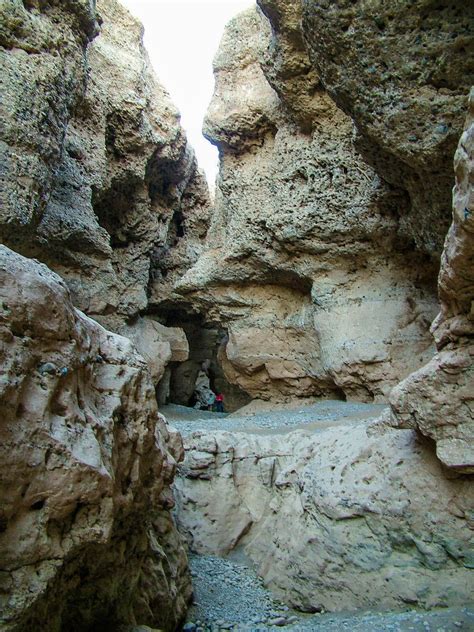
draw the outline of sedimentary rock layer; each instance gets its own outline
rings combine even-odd
[[[191,591],[185,552],[169,512],[173,504],[170,487],[181,450],[178,438],[171,434],[157,411],[154,391],[145,361],[137,354],[129,340],[106,330],[73,307],[67,286],[59,277],[39,262],[26,259],[1,245],[0,250],[0,362],[2,369],[0,388],[0,580],[2,629],[10,631],[118,629],[120,625],[141,623],[173,631],[184,614]]]
[[[230,21],[215,59],[216,90],[205,121],[204,132],[219,148],[221,161],[216,201],[205,253],[177,285],[181,294],[229,329],[229,342],[221,357],[228,379],[255,397],[279,399],[291,396],[328,395],[366,400],[385,400],[391,388],[411,371],[425,363],[434,352],[429,326],[438,309],[435,293],[436,265],[418,252],[400,230],[401,215],[411,206],[406,191],[388,184],[362,158],[353,145],[353,122],[332,100],[314,73],[299,30],[299,3],[283,3],[265,3],[273,27],[262,14],[252,8]]]
[[[409,604],[427,608],[466,603],[470,598],[470,580],[473,566],[472,541],[474,491],[471,480],[447,480],[428,443],[412,430],[395,430],[380,422],[337,427],[315,433],[311,430],[271,435],[217,431],[195,432],[185,437],[186,457],[177,480],[178,521],[193,550],[206,554],[245,553],[256,566],[265,583],[290,604],[307,611],[332,611],[368,608],[402,608]]]

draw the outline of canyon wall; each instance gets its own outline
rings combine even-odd
[[[428,364],[402,381],[391,393],[393,425],[404,428],[416,428],[436,442],[436,452],[441,461],[453,471],[474,474],[474,227],[473,185],[474,181],[474,90],[472,88],[469,101],[469,111],[464,132],[459,142],[454,161],[456,181],[453,193],[453,221],[445,241],[439,278],[439,291],[441,310],[431,328],[439,351]]]
[[[418,2],[384,3],[258,0],[273,30],[255,10],[241,15],[230,24],[215,62],[217,86],[204,129],[220,149],[221,172],[209,247],[181,282],[181,289],[229,324],[229,342],[221,354],[229,378],[259,397],[317,393],[359,398],[386,398],[392,386],[391,407],[378,422],[322,430],[189,433],[185,438],[186,457],[178,481],[178,519],[192,549],[202,553],[247,556],[270,587],[295,607],[311,611],[418,605],[426,608],[467,603],[471,599],[474,442],[473,309],[473,93],[466,122],[467,95],[472,84],[472,9],[458,3]],[[452,157],[457,143],[453,198]],[[441,253],[441,266],[436,293],[437,260]],[[230,98],[236,88],[241,100]]]
[[[473,469],[473,310],[472,111],[455,157],[454,220],[445,241],[437,295],[436,282],[442,245],[451,216],[452,156],[462,131],[471,76],[469,67],[471,7],[435,2],[372,3],[337,1],[264,0],[230,22],[215,60],[216,89],[205,124],[205,134],[220,149],[221,169],[211,221],[208,191],[169,97],[153,75],[142,42],[142,27],[115,0],[7,1],[2,4],[0,38],[4,76],[0,230],[1,246],[1,451],[0,572],[3,625],[12,632],[45,627],[52,630],[144,624],[171,630],[181,621],[191,592],[184,550],[169,512],[174,503],[170,486],[183,448],[156,410],[155,386],[166,400],[168,386],[182,396],[204,355],[235,385],[235,402],[248,396],[276,400],[312,396],[387,401],[391,389],[391,417],[374,426],[267,437],[219,433],[190,436],[179,486],[179,519],[194,549],[223,554],[242,544],[270,585],[300,608],[310,610],[417,604],[429,607],[467,600]],[[423,434],[436,442],[438,462]]]
[[[219,149],[221,163],[216,200],[206,251],[178,283],[179,292],[228,328],[229,340],[219,353],[227,379],[254,397],[271,400],[311,395],[386,402],[393,387],[413,373],[392,396],[394,426],[415,427],[438,442],[438,454],[445,464],[468,474],[473,468],[472,331],[472,136],[470,118],[455,158],[454,221],[446,242],[437,292],[436,279],[442,246],[451,217],[452,158],[464,124],[469,90],[474,78],[468,59],[474,45],[469,25],[474,23],[472,8],[465,11],[457,4],[410,2],[405,9],[379,6],[376,14],[361,3],[290,2],[259,0],[261,11],[250,9],[229,23],[215,59],[216,90],[204,124],[204,132]]]
[[[278,17],[273,23],[253,8],[230,21],[215,59],[216,90],[205,120],[204,132],[219,149],[221,163],[213,215],[205,253],[177,285],[183,295],[229,329],[229,342],[220,355],[228,379],[256,398],[271,399],[299,396],[321,396],[386,401],[391,388],[409,373],[426,363],[435,351],[428,327],[438,311],[435,283],[438,264],[406,237],[402,217],[414,211],[407,191],[388,181],[364,160],[354,145],[354,122],[332,100],[315,71],[302,40],[300,3],[272,3]],[[272,18],[270,3],[262,3]],[[446,227],[435,227],[443,237]]]
[[[174,280],[199,254],[207,228],[209,207],[207,186],[181,128],[177,111],[152,73],[142,42],[142,27],[116,0],[49,2],[9,0],[0,7],[2,69],[4,78],[0,229],[1,246],[1,458],[0,563],[2,625],[7,630],[85,630],[145,624],[172,631],[183,619],[191,591],[185,551],[169,511],[174,504],[171,488],[176,462],[182,455],[179,438],[170,433],[156,409],[155,388],[169,362],[186,360],[189,345],[182,329],[164,327],[149,307],[150,283],[160,277],[162,294],[154,299],[156,306],[169,297]],[[147,359],[139,356],[130,338]]]
[[[2,376],[0,390],[0,496],[0,583],[2,631],[110,629],[140,623],[172,631],[184,616],[191,590],[185,549],[169,512],[174,503],[170,485],[182,450],[179,437],[171,435],[157,410],[154,390],[146,364],[127,339],[110,332],[73,307],[65,282],[43,265],[0,246],[0,323]]]
[[[98,0],[95,15],[88,1],[57,3],[21,3],[12,0],[4,5],[3,62],[8,83],[3,113],[6,123],[2,182],[6,195],[0,219],[2,242],[22,254],[40,259],[67,280],[75,305],[106,326],[117,331],[148,308],[149,285],[159,277],[161,294],[153,299],[156,305],[168,297],[174,278],[197,258],[207,229],[209,206],[207,185],[179,123],[179,114],[153,73],[142,43],[142,25],[115,0]]]

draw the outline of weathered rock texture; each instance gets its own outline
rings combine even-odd
[[[172,631],[183,616],[191,592],[185,552],[169,512],[173,502],[170,486],[181,451],[180,442],[170,433],[157,411],[154,392],[145,363],[127,339],[111,333],[73,307],[65,283],[43,265],[0,247],[0,324],[2,373],[0,387],[0,586],[2,629],[10,631],[119,629],[119,625],[141,623]]]
[[[4,108],[5,129],[3,149],[5,199],[0,218],[2,241],[22,254],[39,258],[66,279],[76,306],[115,330],[147,308],[149,284],[160,278],[160,290],[154,304],[168,298],[174,278],[197,257],[207,228],[208,190],[179,122],[179,115],[153,74],[142,44],[142,26],[115,0],[98,0],[96,15],[89,0],[61,2],[22,2],[10,0],[2,5],[2,61],[6,77]],[[99,23],[101,33],[92,41]]]
[[[307,611],[405,607],[409,604],[427,608],[466,603],[471,599],[472,543],[474,489],[470,480],[446,480],[429,445],[412,430],[395,430],[380,422],[370,425],[340,426],[314,434],[310,430],[268,435],[218,431],[195,432],[184,438],[186,455],[177,483],[178,520],[194,551],[209,554],[245,553],[255,564],[266,584],[290,604]]]
[[[216,89],[205,123],[204,132],[220,149],[221,163],[215,209],[208,238],[208,249],[178,284],[180,292],[214,319],[229,328],[229,343],[221,355],[227,378],[255,397],[279,399],[294,396],[326,395],[383,401],[394,384],[432,357],[433,348],[429,325],[438,310],[435,292],[436,265],[416,250],[401,229],[401,218],[411,207],[406,191],[388,184],[364,161],[353,146],[353,121],[333,102],[321,84],[305,49],[299,27],[300,3],[262,3],[273,20],[273,35],[267,18],[253,8],[230,21],[215,59]]]
[[[452,160],[463,126],[465,115],[465,98],[474,82],[474,40],[472,28],[474,21],[474,6],[461,1],[441,2],[437,0],[403,0],[388,4],[382,0],[367,3],[348,0],[303,0],[303,32],[313,66],[332,98],[354,120],[359,136],[357,147],[385,180],[407,192],[411,204],[401,212],[400,230],[407,240],[414,240],[418,248],[430,254],[440,255],[451,217]],[[261,0],[260,5],[281,8],[285,4],[279,0]]]
[[[455,168],[456,182],[453,193],[453,221],[445,242],[439,279],[439,294],[441,302],[441,311],[431,327],[439,351],[427,365],[404,380],[391,394],[391,400],[394,424],[403,427],[417,428],[424,434],[435,440],[437,455],[446,466],[462,472],[474,473],[474,255],[474,89],[470,97],[470,108],[465,131],[461,137],[455,157]]]
[[[188,359],[189,351],[189,342],[182,328],[166,327],[151,317],[143,317],[134,322],[132,326],[125,325],[121,330],[121,334],[129,338],[135,345],[137,349],[146,360],[154,383],[158,385],[164,374],[168,363],[172,361],[182,363]]]

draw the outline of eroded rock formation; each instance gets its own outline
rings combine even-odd
[[[2,624],[9,630],[69,629],[86,630],[142,623],[172,631],[183,617],[191,592],[185,552],[170,514],[173,501],[170,487],[180,449],[157,412],[154,388],[169,361],[183,361],[189,348],[183,331],[164,327],[148,310],[149,283],[160,276],[162,293],[154,305],[169,297],[174,278],[197,257],[207,228],[208,190],[179,122],[179,115],[152,73],[142,43],[142,27],[116,0],[48,2],[8,0],[1,7],[2,64],[6,81],[3,101],[1,240],[25,256],[38,258],[61,275],[68,287],[47,267],[2,247],[1,519],[0,523]],[[134,340],[148,361],[148,367],[128,339],[112,334],[72,306]]]
[[[183,616],[191,591],[186,554],[169,512],[174,503],[170,486],[181,449],[157,411],[155,395],[146,364],[127,339],[110,332],[74,308],[65,283],[45,266],[0,246],[1,339],[0,444],[0,536],[2,629],[14,631],[33,630],[87,630],[142,623],[172,631]]]
[[[406,240],[414,240],[418,248],[431,254],[440,255],[451,217],[452,159],[464,124],[467,95],[474,81],[472,26],[474,22],[474,7],[461,1],[412,0],[391,4],[378,0],[369,4],[347,0],[303,1],[303,32],[313,66],[332,98],[354,120],[359,137],[356,146],[384,179],[409,193],[410,205],[400,209],[400,230]],[[260,5],[282,7],[285,3],[279,0],[261,0]]]
[[[292,604],[308,611],[413,604],[429,607],[468,602],[472,561],[473,447],[474,442],[472,320],[473,288],[472,111],[456,152],[453,223],[446,238],[439,278],[440,313],[431,327],[438,350],[434,358],[428,329],[437,309],[435,285],[436,265],[451,215],[452,155],[461,133],[469,85],[472,14],[456,4],[409,2],[406,7],[380,5],[375,12],[358,2],[286,2],[263,0],[257,2],[271,21],[272,33],[259,14],[251,10],[231,22],[216,58],[216,90],[204,130],[220,149],[221,172],[209,248],[181,282],[180,289],[229,326],[229,341],[221,359],[229,378],[260,397],[318,393],[385,398],[401,376],[408,376],[391,393],[391,413],[374,425],[266,436],[218,431],[191,434],[185,439],[187,454],[179,482],[179,520],[194,550],[223,555],[240,548],[256,563],[266,582]],[[237,85],[240,95],[250,94],[250,108],[241,112],[241,98],[230,98]]]
[[[441,311],[431,327],[439,351],[425,367],[411,375],[393,390],[391,397],[394,425],[415,428],[436,441],[436,452],[441,461],[447,466],[461,472],[474,473],[474,288],[474,208],[473,193],[474,171],[474,91],[471,91],[466,128],[460,140],[454,161],[456,182],[453,192],[453,222],[446,238],[439,279],[439,294],[441,302]]]
[[[472,508],[474,500],[472,480],[446,480],[430,445],[412,430],[395,430],[379,423],[343,426],[317,432],[312,429],[268,434],[218,431],[198,431],[185,436],[186,457],[177,480],[178,521],[193,550],[201,553],[223,555],[240,550],[250,558],[267,584],[288,603],[307,611],[371,608],[397,608],[415,604],[427,608],[469,602],[472,567]]]
[[[179,291],[229,329],[229,343],[221,358],[228,378],[255,397],[276,399],[291,396],[329,395],[367,400],[385,400],[391,388],[411,371],[428,361],[433,351],[429,325],[438,310],[435,292],[436,266],[415,250],[400,234],[400,216],[410,205],[406,192],[383,181],[354,149],[352,120],[334,104],[316,76],[298,30],[300,6],[294,3],[275,3],[277,35],[272,34],[267,19],[253,8],[230,21],[215,60],[216,91],[205,121],[205,133],[220,149],[221,164],[215,208],[208,238],[208,248],[179,284]]]
[[[1,9],[2,62],[5,73],[1,240],[22,254],[1,247],[2,273],[1,491],[0,526],[2,608],[6,629],[86,629],[144,623],[170,630],[181,620],[190,591],[184,551],[169,512],[174,503],[170,487],[183,448],[157,412],[155,394],[188,402],[201,360],[210,360],[221,383],[233,382],[235,401],[320,396],[386,401],[394,385],[391,423],[332,429],[318,435],[302,432],[264,437],[222,432],[190,435],[180,485],[180,521],[195,550],[222,554],[243,545],[268,583],[290,602],[305,610],[457,604],[468,599],[469,536],[472,529],[473,415],[473,305],[472,111],[455,158],[454,220],[445,243],[439,280],[440,314],[432,326],[437,353],[428,327],[439,310],[436,282],[438,259],[450,217],[451,159],[461,131],[469,76],[471,7],[435,2],[365,3],[266,0],[230,22],[215,60],[216,90],[205,124],[205,134],[220,148],[221,168],[210,232],[208,191],[179,123],[179,115],[151,71],[141,40],[142,27],[115,0],[5,1]],[[438,458],[460,478],[450,479],[419,432],[435,440]]]
[[[3,184],[6,192],[0,223],[2,241],[22,254],[37,257],[67,280],[76,306],[115,331],[148,307],[148,286],[153,279],[160,278],[160,294],[154,298],[155,305],[168,297],[175,277],[197,258],[207,229],[209,197],[206,184],[179,123],[179,114],[154,76],[142,43],[142,25],[115,0],[98,0],[96,15],[89,0],[61,3],[22,3],[11,0],[1,7],[5,26],[2,58],[7,77]],[[100,22],[100,33],[92,39]]]

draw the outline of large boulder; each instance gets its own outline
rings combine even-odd
[[[1,626],[5,631],[42,630],[89,630],[141,623],[172,631],[183,617],[191,593],[186,554],[170,513],[174,503],[170,487],[181,448],[157,411],[154,391],[145,361],[139,356],[129,340],[106,330],[73,307],[66,284],[43,264],[26,259],[1,245],[0,250],[0,326],[2,375],[0,385],[0,590],[2,603]]]
[[[134,323],[121,328],[120,333],[130,339],[147,362],[154,383],[158,384],[164,374],[168,362],[183,362],[187,360],[189,355],[189,344],[184,331],[177,327],[167,327],[151,317],[140,317]]]

